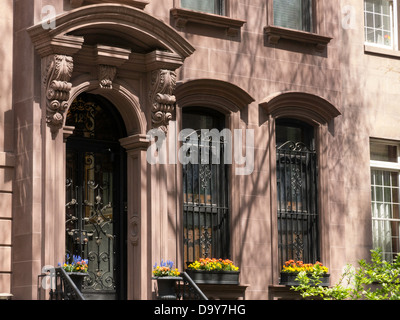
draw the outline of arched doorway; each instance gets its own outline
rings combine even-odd
[[[111,103],[101,96],[84,93],[76,98],[72,104],[67,115],[66,124],[75,128],[72,135],[68,137],[66,145],[66,253],[70,258],[75,254],[88,260],[88,275],[85,279],[83,290],[84,295],[89,299],[126,299],[126,166],[126,155],[124,149],[120,146],[119,139],[126,136],[125,127],[119,114]]]

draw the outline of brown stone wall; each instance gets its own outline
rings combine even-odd
[[[362,0],[316,0],[314,28],[318,35],[331,38],[327,47],[306,43],[311,36],[296,34],[303,42],[284,39],[273,42],[265,30],[271,20],[271,0],[230,0],[226,20],[209,16],[185,15],[179,9],[179,0],[152,0],[145,6],[146,1],[132,1],[145,13],[160,20],[190,43],[196,49],[177,70],[177,82],[184,85],[195,79],[209,79],[227,84],[223,88],[248,95],[251,99],[232,98],[227,100],[232,107],[223,105],[230,128],[254,129],[255,172],[247,176],[231,175],[231,203],[232,259],[241,269],[241,283],[249,286],[246,292],[247,299],[268,299],[268,285],[277,284],[276,241],[274,154],[274,119],[268,107],[269,96],[290,91],[313,95],[333,106],[342,114],[315,125],[320,140],[321,182],[320,204],[322,239],[322,257],[332,272],[332,281],[338,279],[344,265],[367,257],[372,244],[371,235],[369,141],[371,137],[399,140],[398,90],[400,75],[400,63],[396,54],[364,46],[363,15]],[[36,281],[42,265],[58,263],[64,243],[55,241],[63,223],[61,217],[51,215],[62,210],[64,191],[62,182],[57,178],[64,168],[62,136],[52,140],[48,127],[44,124],[45,102],[41,85],[44,67],[25,29],[40,22],[42,5],[53,4],[58,14],[93,3],[127,3],[127,1],[57,0],[50,1],[7,0],[1,8],[11,13],[0,19],[0,24],[14,32],[5,33],[0,52],[14,52],[5,55],[0,65],[5,86],[0,97],[1,118],[0,127],[5,132],[0,137],[0,183],[0,235],[0,291],[9,291],[11,270],[13,275],[13,294],[20,299],[35,299]],[[153,287],[150,277],[151,266],[161,259],[171,259],[181,264],[181,169],[176,165],[150,166],[143,162],[145,143],[133,135],[144,134],[151,126],[148,100],[150,76],[146,68],[131,72],[139,65],[129,64],[129,68],[118,69],[116,82],[125,85],[108,96],[121,113],[128,128],[128,138],[123,143],[128,149],[128,174],[134,173],[147,181],[139,186],[131,174],[128,178],[132,199],[141,199],[129,206],[129,229],[128,264],[133,265],[128,276],[129,297],[150,298]],[[97,77],[86,52],[75,55],[76,67],[72,78],[73,94],[95,88],[92,82]],[[203,97],[200,88],[198,99],[200,106],[218,105],[220,97],[214,97],[214,104]],[[342,10],[347,4],[356,10],[350,24]],[[148,36],[135,34],[141,42],[150,41]],[[180,102],[178,98],[177,131],[180,124]],[[293,115],[302,103],[301,98],[293,106]],[[237,108],[238,101],[249,101]],[[11,80],[13,84],[13,94],[11,98]],[[12,234],[1,231],[12,229]],[[11,17],[14,3],[14,21]]]
[[[0,20],[0,28],[3,34],[2,41],[0,45],[0,72],[2,80],[2,91],[0,95],[0,110],[1,114],[0,119],[0,294],[11,294],[12,248],[12,239],[10,231],[12,228],[12,207],[13,185],[14,167],[13,122],[12,99],[12,77],[13,55],[13,1],[8,0],[1,3],[2,13]]]

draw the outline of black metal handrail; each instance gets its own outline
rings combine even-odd
[[[64,269],[60,267],[54,269],[54,273],[42,274],[38,276],[38,299],[40,299],[40,288],[39,283],[39,279],[49,276],[51,277],[51,285],[49,293],[50,300],[86,300],[82,293],[78,288]],[[194,300],[209,300],[202,291],[186,272],[182,272],[177,283],[177,299]]]
[[[78,288],[64,269],[60,267],[58,267],[48,273],[39,275],[38,278],[38,299],[41,299],[41,289],[46,289],[39,286],[39,279],[43,279],[45,277],[50,277],[50,283],[49,300],[86,300],[82,293]]]
[[[186,300],[208,300],[208,299],[202,291],[192,279],[186,272],[182,272],[181,274],[182,280],[183,283],[179,282],[178,285],[178,298],[181,299],[179,298]]]

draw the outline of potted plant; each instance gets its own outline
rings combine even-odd
[[[74,255],[72,257],[72,262],[65,262],[62,266],[62,267],[67,273],[80,291],[81,291],[84,278],[87,276],[88,264],[88,260],[86,259],[82,259],[80,256]],[[69,255],[67,255],[67,261],[71,260],[70,259]]]
[[[281,274],[280,284],[283,285],[294,286],[298,286],[300,283],[297,278],[300,272],[304,272],[308,275],[317,274],[319,277],[318,285],[323,286],[329,286],[329,277],[328,268],[318,261],[314,264],[310,263],[303,263],[303,261],[298,261],[290,260],[285,262],[281,271],[280,276]]]
[[[173,262],[169,260],[165,263],[162,259],[160,265],[155,264],[153,267],[153,279],[157,279],[158,294],[158,298],[164,300],[177,300],[176,285],[176,281],[182,280],[180,273],[177,268],[173,268]]]
[[[202,284],[239,284],[239,269],[232,261],[228,259],[204,258],[200,258],[200,259],[188,264],[188,267],[186,271],[188,275],[192,278],[195,283]]]

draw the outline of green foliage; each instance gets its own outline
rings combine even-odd
[[[400,300],[400,254],[397,254],[396,259],[391,263],[382,259],[382,254],[381,250],[371,250],[371,262],[367,262],[363,260],[358,261],[360,267],[356,268],[349,264],[346,267],[338,283],[331,287],[326,287],[318,286],[321,282],[320,280],[321,270],[316,269],[312,273],[300,272],[297,278],[301,285],[291,287],[291,289],[299,292],[303,298],[321,298],[325,300]]]

